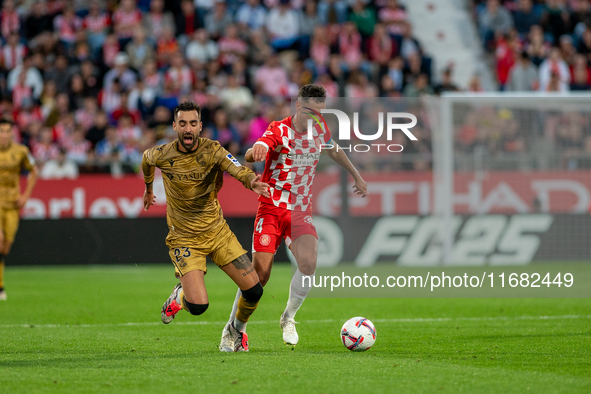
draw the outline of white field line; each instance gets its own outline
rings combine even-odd
[[[371,319],[375,323],[426,323],[449,322],[471,321],[475,322],[482,321],[508,321],[531,320],[555,320],[578,319],[591,319],[591,315],[562,315],[558,316],[519,316],[507,317],[503,316],[491,317],[464,317],[442,318],[410,318],[388,319]],[[0,325],[0,329],[5,328],[70,328],[107,327],[155,326],[162,325],[162,322],[139,322],[117,323],[91,324],[10,324]],[[192,321],[190,322],[173,322],[172,325],[225,325],[227,321]],[[301,323],[310,324],[333,323],[340,323],[345,320],[328,319],[322,320],[305,320]],[[254,320],[248,323],[249,325],[268,324],[279,324],[279,319],[273,320],[260,321]]]

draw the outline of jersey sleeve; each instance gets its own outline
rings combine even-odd
[[[145,183],[149,184],[153,182],[157,158],[160,156],[162,150],[160,145],[149,149],[144,152],[142,159],[142,167],[144,178]]]
[[[24,156],[22,164],[22,168],[23,168],[28,171],[32,171],[35,165],[35,161],[30,151],[27,147],[24,147]]]
[[[273,151],[279,146],[283,144],[282,141],[280,128],[275,125],[279,122],[274,122],[270,123],[263,135],[263,136],[258,139],[254,144],[260,144],[266,146],[268,149],[268,151]]]
[[[221,170],[227,172],[234,178],[242,183],[247,189],[252,190],[251,185],[252,180],[256,177],[255,173],[247,167],[242,166],[240,162],[230,154],[227,150],[216,143],[218,149],[214,155],[216,163],[218,164]]]

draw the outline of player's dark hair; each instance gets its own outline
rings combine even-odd
[[[198,115],[199,119],[201,119],[201,110],[200,105],[192,101],[185,101],[181,103],[174,109],[174,119],[175,123],[178,117],[178,113],[182,111],[185,112],[196,111]]]
[[[318,103],[324,103],[326,100],[326,89],[319,85],[312,84],[308,84],[301,87],[298,93],[298,98],[302,98],[306,101],[312,100]]]
[[[0,118],[0,126],[4,124],[7,124],[12,127],[13,126],[13,122],[11,120],[4,118]]]

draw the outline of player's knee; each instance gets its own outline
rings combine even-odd
[[[301,273],[305,275],[310,275],[314,274],[316,267],[316,259],[314,258],[303,258],[302,261],[298,261],[298,267]]]
[[[259,278],[260,284],[263,286],[265,286],[268,281],[270,277],[271,271],[269,270],[257,270],[257,274]]]
[[[204,313],[208,308],[209,304],[195,304],[188,302],[185,298],[184,302],[189,312],[193,315],[200,315]]]
[[[247,302],[255,303],[259,301],[263,294],[263,287],[261,283],[261,281],[251,288],[247,290],[242,290],[242,295]]]

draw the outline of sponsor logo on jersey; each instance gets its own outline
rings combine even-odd
[[[233,154],[229,154],[226,156],[235,166],[239,167],[241,166],[240,162],[235,158],[231,155]]]
[[[312,225],[313,225],[313,221],[312,216],[308,215],[304,217],[304,222],[309,224]]]
[[[269,235],[265,234],[264,234],[260,237],[259,242],[262,246],[267,246],[269,245],[271,241],[271,237]]]

